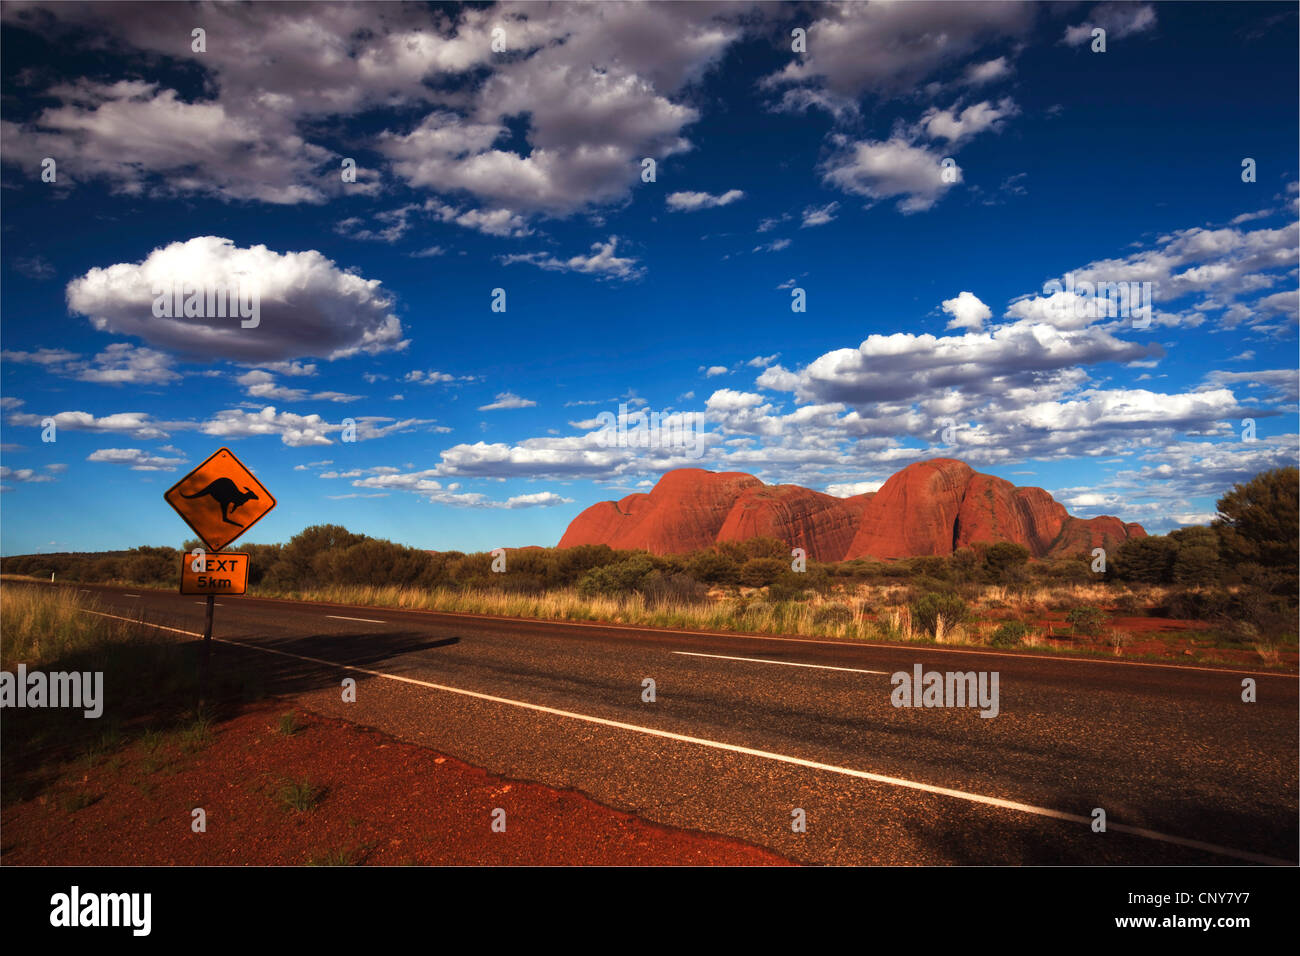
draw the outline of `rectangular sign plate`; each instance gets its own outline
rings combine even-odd
[[[193,566],[197,559],[191,554],[182,554],[180,593],[187,595],[207,595],[211,594],[242,595],[246,593],[249,563],[249,554],[236,552],[206,553],[203,563],[204,571],[194,571]]]

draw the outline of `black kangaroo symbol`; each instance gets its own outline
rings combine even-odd
[[[242,493],[230,478],[221,477],[212,481],[202,490],[194,494],[186,494],[182,493],[182,497],[189,499],[197,498],[206,495],[211,496],[220,506],[223,521],[239,527],[245,527],[238,522],[231,520],[228,516],[228,511],[239,507],[249,500],[258,500],[258,496],[246,487]]]

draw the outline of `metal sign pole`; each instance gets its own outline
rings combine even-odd
[[[211,645],[215,600],[215,595],[209,594],[206,601],[205,623],[203,637],[203,645],[201,651],[200,676],[200,706],[203,706],[208,695],[210,666]]]

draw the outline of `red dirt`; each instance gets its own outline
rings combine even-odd
[[[210,742],[190,754],[172,737],[151,758],[138,740],[97,761],[93,768],[75,762],[38,798],[4,807],[2,863],[14,865],[299,865],[342,853],[363,864],[690,865],[789,865],[789,861],[768,850],[716,836],[659,826],[597,803],[581,794],[503,778],[424,748],[399,742],[378,732],[280,704],[261,704],[213,728]],[[285,782],[306,780],[324,791],[316,807],[302,811],[288,809],[277,796]],[[279,716],[292,710],[302,729],[288,737],[279,730]],[[191,832],[191,810],[199,806],[207,812],[207,833]],[[506,811],[506,832],[492,832],[491,815],[498,806]],[[68,802],[81,793],[96,801],[72,811]]]

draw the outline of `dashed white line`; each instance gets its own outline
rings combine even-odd
[[[334,615],[325,615],[325,617],[340,620],[359,622],[377,624],[387,624],[388,622],[379,620],[367,619]]]
[[[214,638],[214,641],[381,678],[590,723],[846,776],[1073,823],[1092,826],[1092,817],[870,772],[683,734],[565,710],[340,663],[235,640]],[[1107,829],[1210,853],[1267,865],[1294,866],[1294,862],[1278,858],[1107,820]],[[202,635],[173,628],[164,629],[197,636]]]
[[[671,653],[687,656],[728,660],[782,665],[786,666],[810,668],[878,675],[885,675],[890,672],[836,666],[811,664],[769,659],[762,659],[690,652],[675,651]]]

